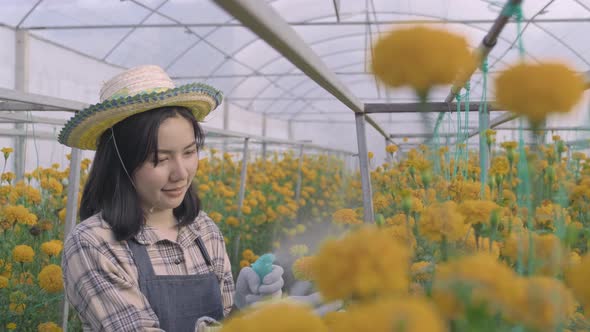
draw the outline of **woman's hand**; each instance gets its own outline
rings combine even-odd
[[[282,294],[282,288],[284,284],[284,281],[282,277],[284,272],[283,268],[277,265],[272,265],[272,271],[264,277],[261,284],[259,275],[250,267],[244,267],[239,274],[236,283],[236,292],[234,298],[235,306],[240,309],[253,304],[267,298],[279,298]]]

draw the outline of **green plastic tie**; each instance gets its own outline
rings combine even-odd
[[[481,101],[479,111],[479,119],[483,118],[485,123],[479,122],[479,131],[480,135],[483,135],[483,128],[487,129],[489,125],[488,119],[486,115],[488,113],[487,106],[487,89],[488,67],[488,62],[487,57],[482,60],[481,69],[483,74],[482,93]],[[484,199],[485,191],[485,186],[487,185],[488,171],[487,167],[489,158],[486,144],[482,141],[480,145],[480,175],[481,191],[480,195],[481,199]]]
[[[467,167],[469,159],[468,147],[467,147],[469,132],[469,124],[470,102],[470,82],[467,82],[465,87],[466,91],[464,100],[465,106],[465,118],[463,134],[463,143],[465,144],[465,148],[463,150],[463,159]],[[463,168],[463,175],[465,180],[467,177],[468,167]]]

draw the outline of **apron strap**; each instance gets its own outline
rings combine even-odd
[[[155,276],[155,272],[147,251],[146,246],[138,243],[133,239],[126,241],[132,253],[138,272],[140,279],[143,279]],[[213,266],[212,261],[204,243],[201,237],[199,235],[195,241],[205,261],[207,266],[211,267]]]
[[[133,239],[127,240],[127,242],[132,253],[138,271],[140,282],[150,277],[156,276],[154,270],[146,248],[147,247],[138,243]]]
[[[208,266],[212,266],[212,261],[204,244],[200,236],[199,235],[196,239],[197,246],[198,246],[201,253],[202,254],[207,265]]]

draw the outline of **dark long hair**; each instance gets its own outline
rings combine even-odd
[[[114,125],[112,132],[109,128],[99,139],[98,146],[81,199],[80,212],[80,219],[84,220],[100,211],[103,218],[111,227],[118,241],[127,240],[137,234],[146,219],[140,203],[140,199],[129,177],[152,155],[154,166],[158,161],[157,151],[158,147],[157,137],[160,124],[166,119],[178,116],[185,118],[193,125],[198,151],[202,148],[204,141],[204,133],[190,110],[183,107],[163,107],[134,115]],[[174,215],[178,220],[181,226],[193,222],[200,210],[200,200],[192,185],[180,205],[172,211]],[[122,160],[129,175],[125,172],[115,148],[115,141]]]

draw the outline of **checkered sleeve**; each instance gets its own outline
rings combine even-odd
[[[200,227],[200,231],[204,240],[212,249],[213,257],[212,257],[214,264],[216,273],[220,282],[220,288],[222,296],[222,301],[224,316],[228,315],[232,309],[235,289],[234,281],[231,269],[231,262],[228,256],[224,238],[216,223],[204,212],[202,210],[197,220]]]
[[[232,273],[231,268],[231,263],[226,252],[224,258],[224,267],[223,282],[221,287],[223,307],[224,307],[224,316],[226,316],[231,312],[233,304],[233,295],[235,291],[235,287]],[[223,245],[225,249],[225,244],[223,244]]]
[[[100,250],[101,246],[90,239],[86,239],[79,233],[73,232],[65,242],[62,263],[66,298],[77,311],[85,325],[89,325],[93,331],[161,331],[157,317],[137,285],[125,279],[121,270]]]

